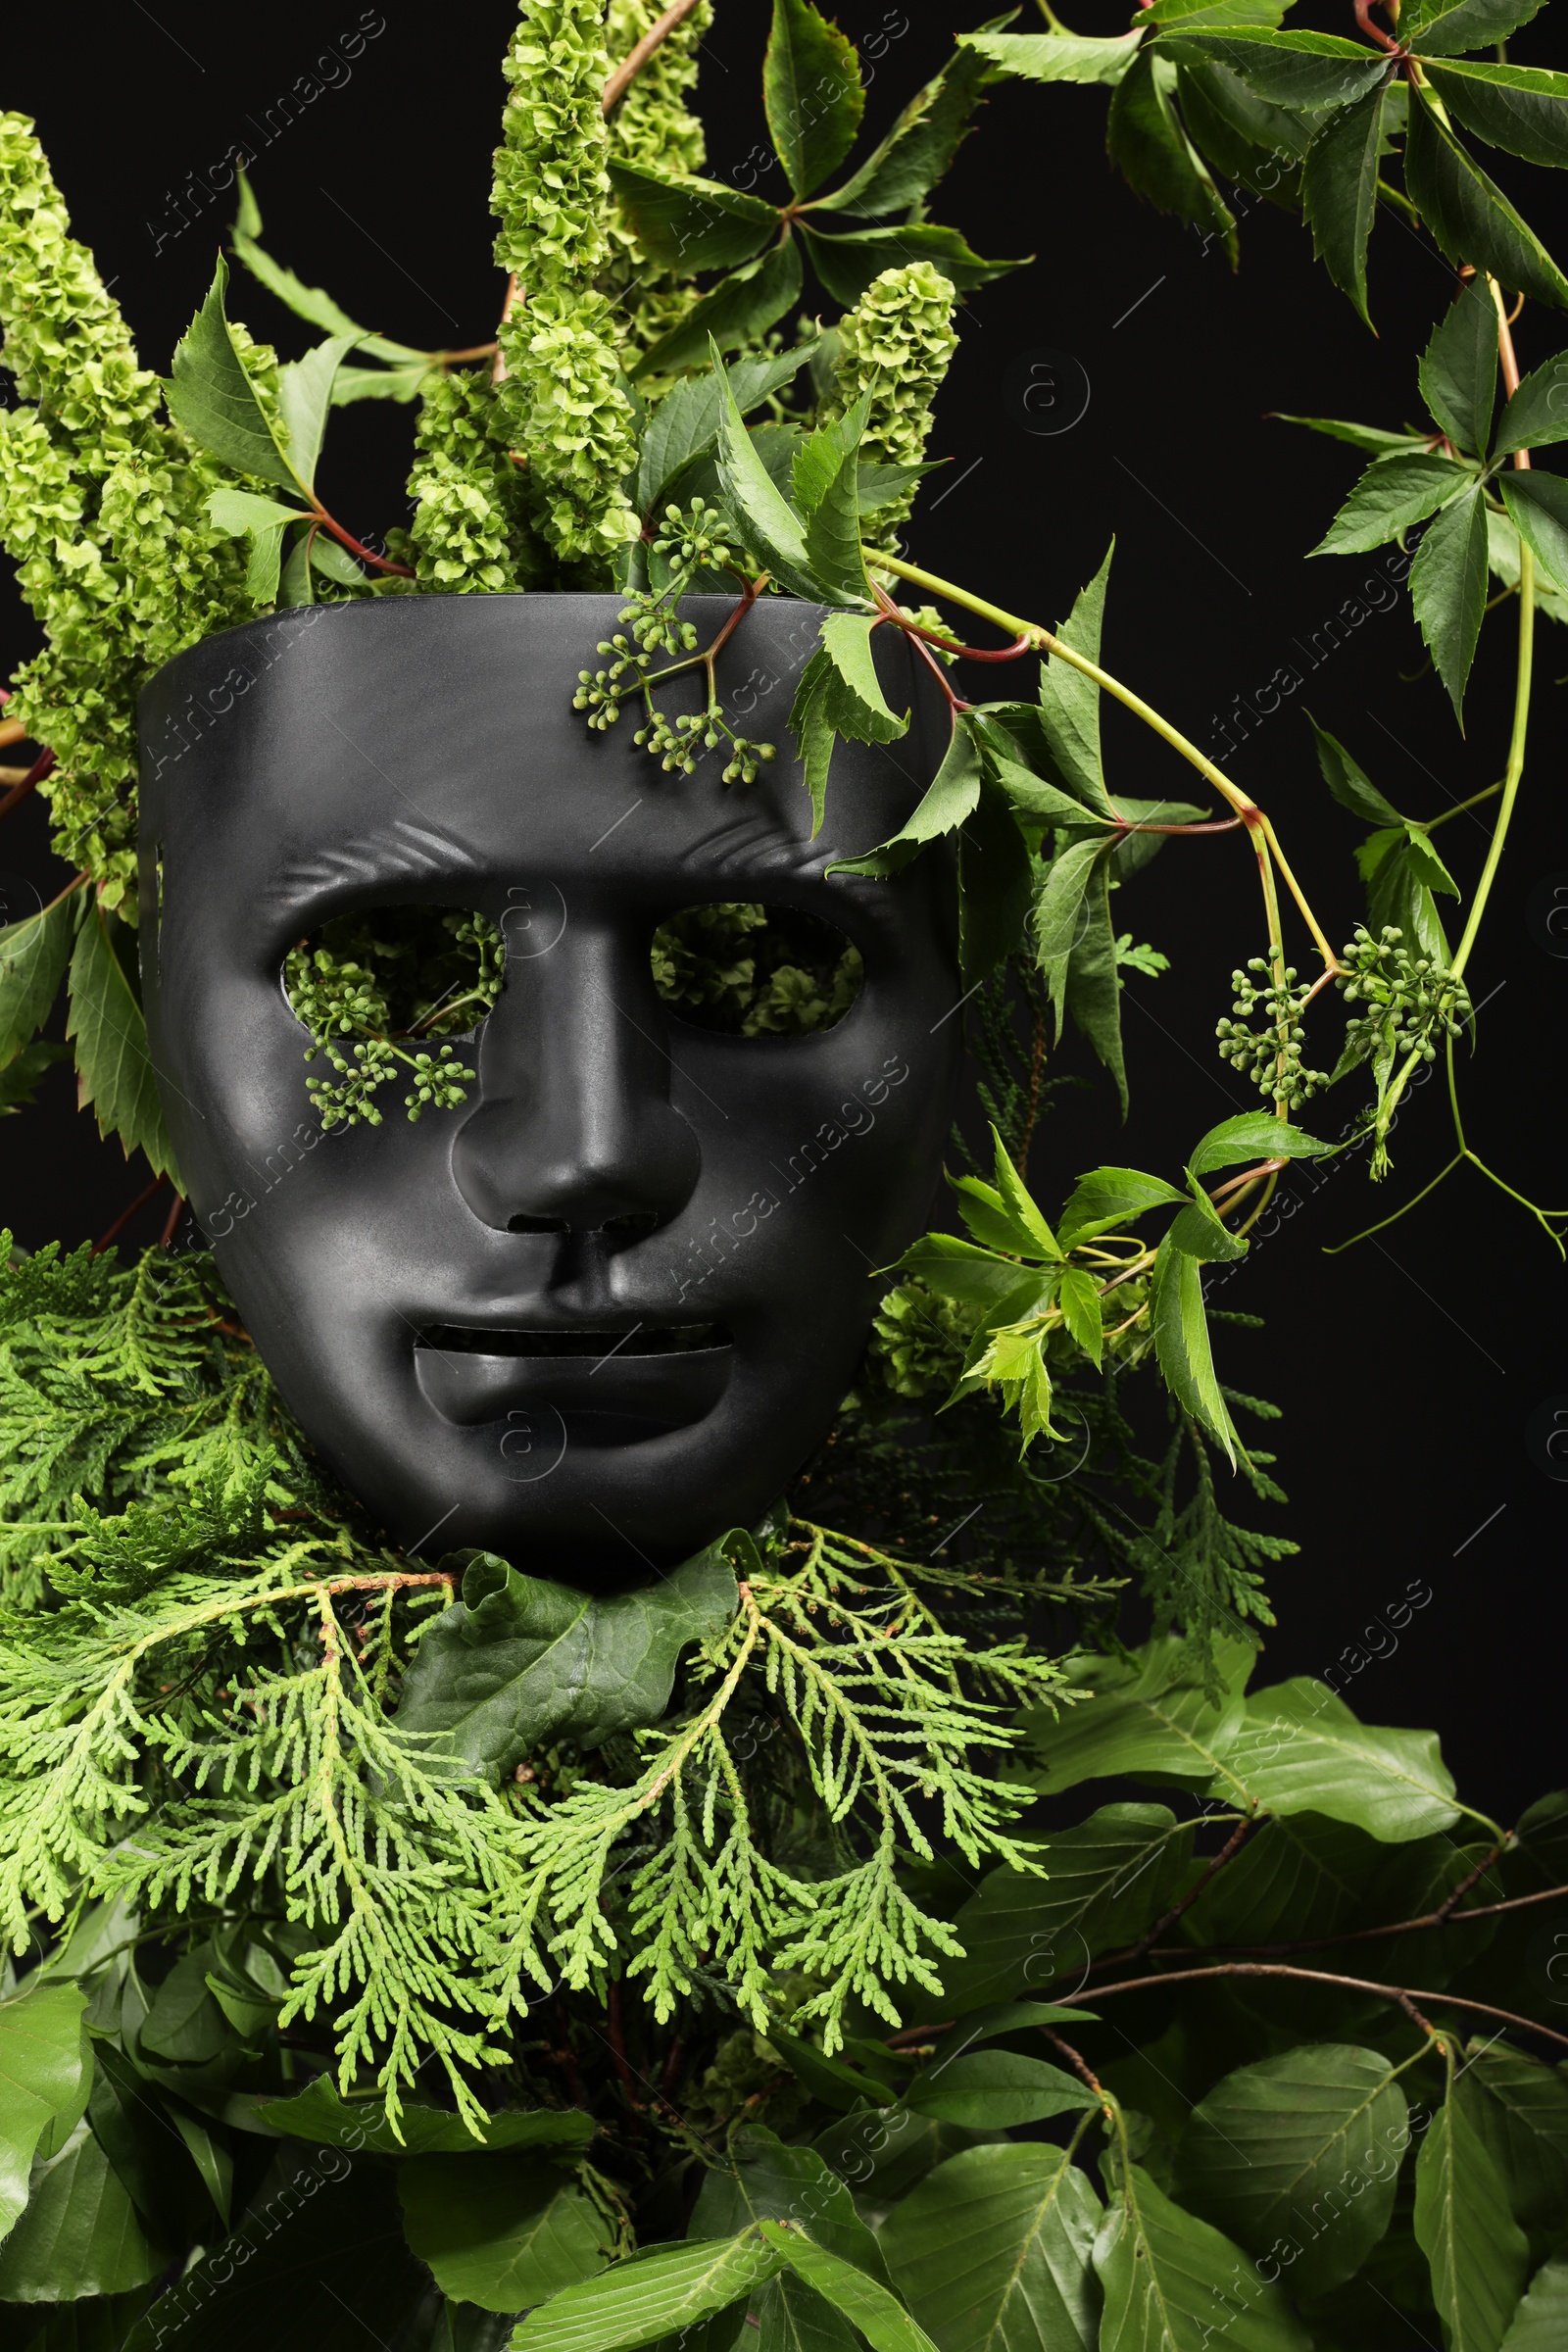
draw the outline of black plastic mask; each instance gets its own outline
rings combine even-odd
[[[819,838],[784,722],[816,617],[793,600],[760,604],[721,655],[721,685],[749,734],[779,746],[756,783],[723,785],[715,752],[690,777],[661,773],[630,742],[631,724],[592,737],[570,706],[576,674],[615,624],[617,598],[528,595],[401,599],[296,612],[209,640],[167,665],[142,698],[143,975],[151,1053],[178,1164],[223,1277],[287,1402],[330,1467],[405,1546],[490,1546],[531,1571],[618,1584],[688,1555],[730,1523],[754,1521],[823,1435],[860,1355],[877,1293],[867,1274],[896,1256],[927,1217],[952,1110],[960,1037],[951,869],[930,852],[890,884],[822,873],[899,829],[934,767],[928,711],[889,750],[841,745]],[[301,937],[353,910],[416,905],[477,910],[505,933],[502,994],[460,1058],[477,1075],[462,1106],[322,1132],[281,967]],[[676,910],[713,902],[760,902],[824,917],[860,951],[861,992],[837,1025],[800,1037],[717,1035],[672,1015],[653,982],[650,941]],[[919,691],[896,644],[880,655],[896,708]],[[731,606],[710,597],[687,604],[706,642]]]

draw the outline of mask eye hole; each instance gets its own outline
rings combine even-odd
[[[283,994],[313,1040],[305,1057],[331,1070],[307,1081],[325,1126],[362,1120],[374,1125],[401,1096],[411,1117],[427,1107],[457,1107],[473,1071],[459,1063],[451,1041],[471,1037],[493,1005],[501,986],[505,953],[501,932],[481,914],[425,905],[374,907],[328,920],[289,951],[282,969]]]
[[[650,958],[655,986],[667,1010],[686,1023],[716,1033],[753,1038],[808,1036],[831,1028],[844,1018],[858,998],[864,977],[860,954],[834,925],[795,907],[727,902],[690,906],[663,921],[653,936]]]

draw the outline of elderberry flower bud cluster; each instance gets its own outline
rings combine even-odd
[[[1326,1073],[1309,1069],[1303,1062],[1304,1007],[1310,988],[1298,983],[1297,969],[1288,966],[1277,980],[1267,958],[1253,957],[1246,969],[1232,972],[1235,1019],[1223,1018],[1215,1025],[1222,1059],[1249,1076],[1268,1100],[1294,1107],[1304,1102],[1329,1081]],[[1263,1007],[1264,1025],[1255,1031],[1247,1024],[1258,1007]]]

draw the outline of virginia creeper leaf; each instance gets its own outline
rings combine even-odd
[[[421,363],[421,374],[438,355],[365,331],[323,289],[306,286],[293,271],[270,257],[257,243],[263,224],[248,178],[240,173],[241,216],[230,232],[233,251],[253,275],[293,313],[323,329],[330,336],[343,336],[360,345],[368,356],[389,362]]]
[[[1058,1230],[1061,1247],[1068,1250],[1100,1234],[1124,1227],[1152,1207],[1166,1204],[1184,1205],[1188,1196],[1158,1177],[1124,1168],[1103,1167],[1086,1174],[1079,1182],[1059,1220]]]
[[[1039,692],[1041,723],[1050,754],[1066,790],[1097,815],[1115,821],[1116,811],[1105,789],[1101,756],[1100,690],[1098,683],[1058,656],[1052,656],[1042,666]],[[1113,541],[1098,572],[1077,597],[1068,618],[1056,634],[1062,644],[1098,665],[1108,573],[1114,551]]]
[[[74,1041],[80,1107],[93,1106],[101,1135],[118,1135],[127,1157],[139,1147],[156,1172],[175,1174],[147,1047],[145,1018],[117,948],[125,938],[118,917],[91,903],[82,916],[70,965],[68,1036]]]
[[[735,270],[688,310],[677,324],[651,346],[632,371],[637,378],[663,375],[707,360],[710,340],[724,352],[760,342],[767,330],[796,304],[804,281],[800,243],[793,237]]]
[[[794,473],[798,502],[807,513],[806,547],[809,566],[836,603],[858,604],[870,599],[861,543],[857,452],[869,407],[869,393],[827,433],[813,433],[795,451]],[[868,646],[857,615],[837,613],[823,619],[823,646],[839,674],[848,678],[839,648],[841,638],[852,650],[857,683],[850,689],[859,700],[864,679],[868,678],[879,727],[893,718],[877,685]],[[803,473],[811,471],[814,455],[828,437],[837,437],[836,461],[828,464],[808,509],[801,492]],[[906,720],[894,726],[894,733],[903,733]],[[880,732],[869,740],[890,740]]]
[[[964,989],[968,990],[1021,945],[1028,913],[1033,874],[1031,858],[1006,796],[983,777],[976,810],[959,833],[959,963]]]
[[[1369,824],[1399,827],[1405,821],[1375,786],[1343,745],[1306,712],[1315,740],[1319,767],[1334,799]]]
[[[1367,552],[1382,546],[1433,513],[1476,480],[1472,471],[1453,461],[1431,453],[1377,459],[1358,479],[1320,544],[1309,552],[1313,555],[1339,555]]]
[[[1196,1177],[1263,1157],[1310,1158],[1332,1148],[1268,1112],[1259,1110],[1240,1113],[1209,1129],[1195,1149],[1188,1163],[1190,1175]]]
[[[906,731],[909,716],[895,713],[886,702],[876,672],[870,640],[874,615],[829,612],[821,624],[821,649],[833,674],[827,689],[828,708],[837,731],[870,743],[893,741]],[[921,811],[917,810],[909,825],[912,829]]]
[[[1561,168],[1568,164],[1568,74],[1542,69],[1457,59],[1428,68],[1427,77],[1452,116],[1481,140],[1543,166]]]
[[[1399,34],[1422,56],[1446,56],[1501,43],[1538,14],[1544,0],[1413,0],[1409,9],[1400,12]]]
[[[400,1734],[442,1736],[420,1745],[426,1768],[497,1782],[551,1734],[568,1735],[582,1746],[595,1746],[614,1731],[655,1722],[667,1706],[678,1656],[691,1642],[719,1635],[736,1607],[736,1581],[725,1536],[650,1587],[601,1597],[547,1580],[521,1575],[491,1553],[466,1554],[461,1596],[426,1632],[405,1683],[397,1719]]]
[[[815,202],[817,212],[841,211],[872,220],[905,210],[918,202],[945,173],[970,127],[970,119],[994,72],[979,46],[987,35],[960,39],[955,57],[903,110],[889,133],[847,182]]]
[[[1090,870],[1083,894],[1080,916],[1066,961],[1063,1001],[1076,1028],[1086,1039],[1115,1083],[1121,1116],[1126,1117],[1129,1100],[1120,1019],[1121,994],[1115,928],[1110,909],[1109,895],[1114,851],[1104,851]]]
[[[816,602],[821,589],[808,566],[802,522],[773,481],[748,434],[720,353],[710,342],[710,356],[721,390],[717,436],[719,473],[725,494],[754,549],[784,586]]]
[[[865,106],[858,54],[852,42],[806,0],[773,0],[772,22],[763,67],[763,103],[771,140],[797,199],[810,195],[845,157],[855,140]]]
[[[974,253],[958,230],[927,221],[866,229],[845,234],[831,234],[798,223],[815,273],[832,300],[852,308],[881,271],[919,259],[929,260],[962,293],[974,290],[1020,267],[1026,259],[990,261]]]
[[[612,161],[608,166],[612,190],[649,257],[664,269],[676,269],[684,273],[735,266],[750,261],[778,230],[777,210],[758,196],[692,174],[666,172],[655,167]]]
[[[635,502],[640,514],[654,516],[661,499],[691,463],[715,446],[724,400],[724,384],[707,365],[701,374],[681,379],[650,412],[641,436]],[[772,358],[738,360],[728,371],[729,387],[743,417],[771,394],[790,382],[809,356],[809,346],[802,346]],[[710,347],[705,336],[698,350],[706,362]]]
[[[984,779],[980,759],[970,729],[960,722],[955,727],[949,748],[936,776],[901,832],[859,858],[835,862],[826,869],[828,873],[846,872],[884,879],[902,869],[925,844],[956,830],[977,808]]]
[[[1387,57],[1341,36],[1314,32],[1237,29],[1220,31],[1166,31],[1159,44],[1170,58],[1209,58],[1231,69],[1255,94],[1278,105],[1309,111],[1344,105],[1366,95],[1389,73]]]
[[[1537,470],[1521,472],[1511,469],[1500,477],[1499,485],[1509,516],[1552,584],[1568,590],[1568,480]]]
[[[341,362],[358,338],[341,336],[318,343],[304,359],[278,368],[278,406],[287,436],[286,445],[289,465],[299,482],[309,491],[313,486],[334,382]]]
[[[1438,121],[1424,97],[1412,90],[1404,154],[1406,189],[1439,246],[1455,267],[1467,263],[1493,273],[1503,286],[1550,304],[1568,306],[1568,280],[1537,236],[1486,173],[1479,168],[1446,126]]]
[[[1114,85],[1124,77],[1134,61],[1145,29],[1141,24],[1129,33],[1106,38],[1072,35],[1053,30],[1035,34],[1001,32],[976,32],[959,35],[959,46],[1008,76],[1042,82],[1068,82]]]
[[[233,342],[224,311],[224,295],[228,279],[227,266],[220,257],[214,280],[203,305],[173,353],[172,377],[164,386],[170,413],[199,446],[235,470],[295,490],[298,478],[282,449]]]
[[[1461,723],[1463,698],[1485,609],[1488,576],[1486,509],[1481,490],[1473,489],[1437,516],[1424,534],[1410,573],[1411,602],[1425,641]]]
[[[1419,381],[1430,412],[1451,441],[1467,452],[1485,457],[1489,445],[1498,361],[1498,321],[1490,294],[1473,283],[1465,283],[1439,324],[1419,364]]]
[[[1313,231],[1315,250],[1335,283],[1348,296],[1361,318],[1370,325],[1366,282],[1366,250],[1376,209],[1379,163],[1383,151],[1386,84],[1377,84],[1364,96],[1325,117],[1304,158],[1301,186],[1304,215]]]
[[[1359,448],[1374,456],[1383,456],[1419,451],[1424,446],[1423,437],[1408,433],[1396,432],[1340,419],[1298,416],[1274,411],[1274,420],[1290,422]]]
[[[6,1066],[32,1038],[52,1008],[71,956],[73,927],[78,913],[74,894],[0,930],[0,1069]]]
[[[1157,1363],[1168,1388],[1186,1412],[1213,1437],[1235,1468],[1238,1440],[1214,1371],[1202,1292],[1201,1261],[1167,1242],[1160,1247],[1153,1273],[1151,1321]]]
[[[1209,171],[1188,137],[1173,103],[1177,69],[1159,48],[1145,49],[1113,90],[1107,122],[1107,151],[1132,188],[1158,208],[1199,228],[1220,235],[1235,262],[1235,220],[1220,197]]]
[[[1494,444],[1495,456],[1568,440],[1568,351],[1555,356],[1524,377],[1502,412]]]

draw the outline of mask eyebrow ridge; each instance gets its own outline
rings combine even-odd
[[[774,820],[763,811],[753,811],[732,816],[691,844],[682,854],[681,864],[718,876],[748,859],[748,854],[760,846],[765,847],[765,858],[749,860],[753,872],[761,866],[793,872],[816,869],[823,856],[823,844],[796,838],[781,841]]]
[[[283,912],[352,887],[399,881],[423,882],[445,877],[477,877],[483,870],[473,852],[452,836],[397,818],[388,825],[356,836],[341,845],[286,865],[267,892],[269,905]]]

